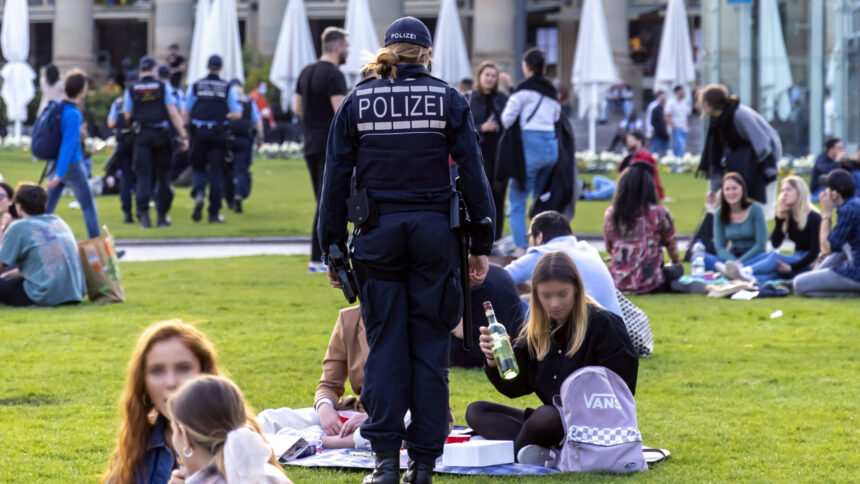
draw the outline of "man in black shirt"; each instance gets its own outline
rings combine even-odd
[[[179,45],[174,43],[169,48],[169,54],[167,58],[167,62],[170,69],[170,82],[174,87],[179,87],[186,69],[186,59],[179,53]]]
[[[329,129],[334,115],[347,93],[346,79],[337,67],[343,64],[347,58],[349,45],[347,32],[341,28],[327,27],[322,35],[322,55],[319,61],[305,67],[298,78],[295,96],[293,102],[293,112],[303,120],[304,153],[312,184],[317,205],[319,205],[326,154],[326,145]],[[318,208],[313,219],[311,257],[308,272],[326,272],[317,235],[317,222],[319,215]]]
[[[665,120],[664,111],[666,100],[666,96],[665,92],[661,91],[657,94],[657,105],[651,110],[651,118],[646,120],[651,126],[652,131],[651,146],[651,153],[658,156],[663,156],[669,146],[669,134]]]

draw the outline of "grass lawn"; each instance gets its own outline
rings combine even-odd
[[[257,409],[285,406],[303,407],[311,404],[329,334],[343,300],[340,292],[327,287],[324,276],[305,273],[305,257],[268,257],[122,264],[128,303],[106,306],[86,304],[48,309],[0,309],[0,443],[0,482],[94,482],[107,461],[117,428],[116,402],[122,388],[126,362],[139,332],[152,321],[178,317],[196,324],[214,340],[223,364]],[[630,478],[592,475],[531,479],[535,482],[738,482],[850,482],[860,476],[860,437],[857,420],[860,407],[858,344],[860,333],[855,300],[829,301],[792,298],[745,302],[707,299],[701,295],[639,296],[633,300],[649,313],[656,340],[656,355],[641,362],[637,393],[639,423],[647,445],[669,448],[674,456],[657,470]],[[451,371],[451,402],[459,425],[469,401],[487,399],[523,407],[537,405],[536,397],[507,400],[494,390],[481,371]],[[356,483],[361,473],[286,468],[295,482]],[[437,482],[526,482],[525,478],[470,478],[438,476]],[[776,320],[768,316],[778,308],[786,315]]]
[[[245,204],[245,213],[237,215],[225,210],[226,224],[193,223],[190,219],[193,204],[188,188],[177,188],[171,214],[174,226],[167,228],[144,230],[138,224],[124,225],[118,196],[111,195],[97,198],[100,223],[107,225],[116,238],[173,238],[196,237],[309,235],[314,210],[313,195],[306,167],[302,159],[274,160],[258,157],[252,166],[253,180],[252,195]],[[666,173],[661,175],[667,194],[675,200],[666,204],[675,218],[677,234],[689,234],[694,232],[704,213],[703,204],[706,181],[689,174]],[[40,162],[33,162],[28,151],[0,151],[0,172],[6,181],[14,186],[20,181],[37,182],[44,165]],[[572,225],[576,234],[603,234],[603,215],[609,202],[582,202],[577,203],[577,213]],[[68,196],[60,201],[57,211],[70,225],[76,235],[82,239],[86,234],[80,210],[68,208],[74,197]],[[104,163],[105,155],[97,155],[93,165],[98,168]],[[586,174],[582,177],[588,181],[593,175]],[[154,220],[154,210],[150,213]]]

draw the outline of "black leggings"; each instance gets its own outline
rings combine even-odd
[[[515,454],[523,447],[527,445],[538,445],[544,447],[558,446],[564,438],[564,427],[558,410],[553,406],[543,405],[536,409],[520,409],[486,401],[478,401],[470,404],[466,412],[466,420],[468,425],[479,435],[490,440],[513,440]]]
[[[27,295],[24,289],[24,279],[20,277],[14,277],[16,278],[4,279],[0,279],[0,304],[3,304],[11,306],[28,306],[34,304]]]

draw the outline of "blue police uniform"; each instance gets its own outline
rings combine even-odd
[[[431,467],[442,452],[447,433],[448,398],[447,367],[449,332],[457,325],[463,311],[458,262],[458,238],[450,229],[449,202],[453,194],[448,166],[449,155],[459,164],[466,203],[474,219],[495,218],[493,200],[483,168],[476,132],[466,98],[442,81],[430,76],[422,64],[397,65],[397,78],[369,79],[356,86],[338,110],[329,133],[318,234],[325,254],[330,244],[347,241],[347,199],[354,169],[356,189],[366,189],[378,208],[378,226],[361,229],[354,239],[353,261],[358,279],[362,313],[369,347],[361,399],[370,416],[360,429],[377,453],[377,471],[381,467],[379,455],[396,453],[405,439],[411,460]],[[472,254],[489,255],[492,245],[492,234],[473,238]],[[408,428],[404,428],[403,416],[408,408],[413,418]],[[373,474],[368,482],[383,482]]]
[[[171,159],[171,140],[169,131],[170,117],[167,107],[175,104],[175,100],[165,84],[151,76],[146,76],[129,86],[124,97],[123,110],[130,113],[135,126],[134,153],[134,168],[137,180],[135,193],[138,215],[143,226],[149,226],[149,203],[154,189],[156,196],[156,207],[160,226],[168,225],[167,216],[172,198],[172,193],[169,184],[169,178]]]
[[[126,223],[132,223],[132,204],[131,195],[135,178],[133,167],[133,134],[129,125],[125,119],[123,106],[124,102],[124,95],[117,98],[112,104],[107,119],[116,122],[114,132],[117,144],[113,157],[119,172],[119,182],[121,207],[124,214]]]
[[[253,145],[255,137],[261,134],[256,132],[256,125],[261,120],[259,111],[255,103],[246,97],[239,100],[242,115],[240,119],[231,122],[230,129],[233,138],[232,147],[232,163],[225,165],[225,199],[232,204],[237,213],[241,212],[241,202],[250,195],[251,183],[250,165],[253,159]]]
[[[218,222],[223,192],[223,167],[225,159],[225,141],[228,123],[226,116],[231,112],[241,111],[236,93],[227,82],[223,80],[216,74],[211,73],[206,77],[196,82],[188,89],[185,109],[190,112],[191,123],[194,128],[190,158],[193,174],[192,197],[196,200],[194,212],[192,216],[193,220],[200,221],[208,176],[209,190],[209,222]]]

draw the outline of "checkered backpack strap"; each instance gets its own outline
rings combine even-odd
[[[553,399],[561,415],[565,430],[565,437],[556,453],[555,467],[564,472],[595,472],[624,473],[646,471],[647,467],[642,449],[642,437],[637,423],[635,402],[629,389],[622,378],[606,367],[590,366],[579,369],[568,377],[562,385],[560,394]]]
[[[650,322],[646,313],[634,304],[619,291],[616,288],[616,294],[622,313],[622,318],[630,338],[636,351],[640,357],[647,357],[652,354],[654,347],[653,335],[650,326]]]

